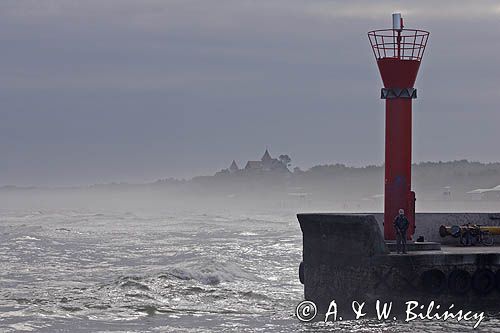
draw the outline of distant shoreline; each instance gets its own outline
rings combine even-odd
[[[97,183],[87,185],[39,186],[8,184],[0,185],[0,191],[11,190],[34,190],[41,189],[45,190],[70,189],[108,188],[129,187],[137,187],[164,184],[162,185],[182,184],[186,184],[191,182],[195,182],[201,179],[207,179],[221,176],[220,171],[213,175],[207,175],[195,176],[190,179],[180,179],[172,177],[159,179],[155,181],[139,183],[119,182]],[[500,172],[500,162],[483,162],[465,160],[439,161],[435,162],[429,161],[411,164],[413,171],[424,168],[444,168],[449,167],[454,170],[460,172],[465,168],[470,168],[472,172],[469,176],[473,177],[476,173],[480,173],[488,170],[495,175]],[[306,170],[302,171],[291,172],[292,175],[301,174],[310,174],[323,171],[327,171],[341,170],[345,173],[357,174],[375,170],[383,170],[384,165],[349,166],[340,163],[334,164],[322,164],[316,165]],[[265,176],[265,172],[256,175],[256,177]]]

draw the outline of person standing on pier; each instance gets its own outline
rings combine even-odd
[[[406,254],[406,240],[407,236],[406,235],[409,224],[409,222],[407,218],[404,214],[404,210],[403,209],[399,209],[399,214],[395,219],[393,224],[396,231],[396,246],[398,255],[402,250],[402,254]]]

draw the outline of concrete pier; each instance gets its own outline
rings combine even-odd
[[[487,301],[495,302],[500,296],[500,247],[474,247],[444,246],[439,250],[413,251],[406,255],[398,255],[390,252],[384,240],[377,220],[374,215],[364,214],[297,214],[303,234],[303,261],[301,270],[305,299],[314,301],[320,313],[325,313],[331,300],[335,299],[337,303],[347,305],[354,300],[373,302],[378,299],[398,302],[410,299],[428,299],[470,304],[478,300],[483,304]],[[436,223],[435,228],[437,234],[440,225]]]
[[[446,238],[441,238],[438,231],[440,225],[464,225],[468,223],[479,225],[500,226],[500,213],[495,212],[489,213],[423,213],[416,213],[415,224],[415,239],[419,236],[424,236],[426,241],[437,242],[444,244],[448,244],[452,245],[457,243],[456,239],[450,237]],[[374,216],[378,223],[380,228],[383,229],[384,215],[383,213],[364,213],[366,214]],[[500,243],[500,238],[497,238],[498,242]]]

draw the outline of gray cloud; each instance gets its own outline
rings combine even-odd
[[[167,176],[186,177],[213,172],[227,165],[234,158],[240,162],[259,157],[267,144],[273,153],[289,153],[297,165],[305,167],[318,163],[344,162],[350,164],[383,163],[384,104],[378,97],[381,82],[365,35],[369,29],[389,27],[391,12],[399,10],[404,13],[407,26],[431,30],[431,38],[417,83],[419,98],[414,105],[414,161],[464,158],[487,161],[499,159],[490,152],[500,137],[495,125],[500,119],[498,100],[500,6],[494,1],[328,1],[285,0],[267,1],[127,1],[4,1],[0,3],[0,35],[2,46],[0,93],[0,184],[76,184],[112,181],[145,181]]]

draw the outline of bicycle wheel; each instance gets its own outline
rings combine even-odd
[[[481,241],[483,245],[488,246],[492,246],[494,244],[494,240],[491,234],[487,232],[483,232],[481,236]]]

